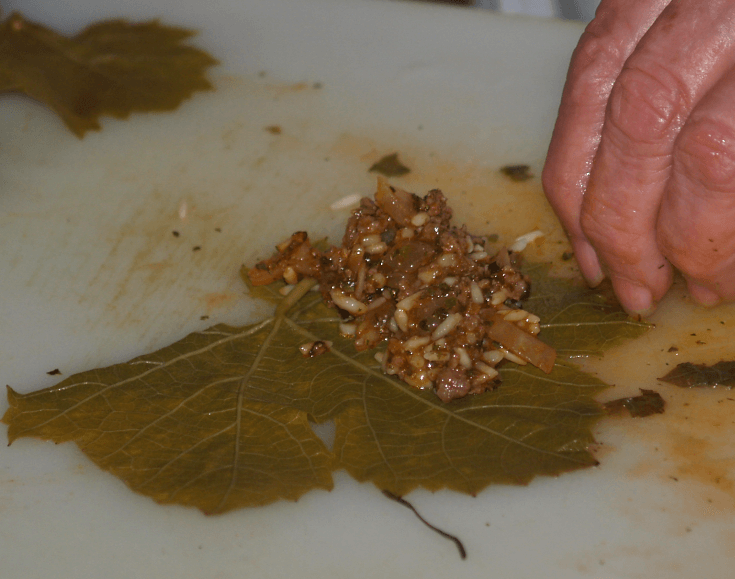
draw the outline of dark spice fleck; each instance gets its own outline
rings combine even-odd
[[[57,368],[55,369],[47,372],[47,374],[52,376],[61,374],[61,371]]]
[[[282,128],[278,125],[270,125],[266,127],[265,126],[265,130],[274,135],[278,135],[282,134]]]
[[[568,261],[572,259],[574,255],[574,253],[570,251],[566,251],[562,253],[561,259],[564,261]]]
[[[208,320],[209,318],[209,316],[207,315],[202,315],[201,317],[200,315],[200,320]]]
[[[172,231],[173,236],[178,238],[180,235],[179,231],[173,230],[175,231]]]
[[[530,166],[523,164],[519,164],[517,165],[509,165],[505,166],[500,169],[501,173],[510,178],[512,181],[519,182],[530,180],[533,176],[530,172]]]
[[[674,346],[671,346],[668,350],[668,352],[672,353],[673,352],[677,352],[679,351],[678,347]]]
[[[192,249],[192,251],[197,252],[195,251],[199,251],[201,250],[201,246],[194,246]]]

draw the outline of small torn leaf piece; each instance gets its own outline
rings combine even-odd
[[[594,397],[607,385],[570,364],[558,361],[549,375],[532,366],[499,365],[502,383],[496,390],[445,404],[430,391],[417,390],[383,373],[373,350],[356,353],[353,342],[340,335],[338,314],[323,304],[319,293],[309,291],[314,280],[303,279],[285,298],[279,291],[281,284],[251,288],[251,297],[264,298],[275,307],[272,315],[258,323],[238,328],[221,324],[190,335],[169,346],[123,363],[74,375],[52,387],[22,395],[8,387],[9,408],[4,417],[10,443],[23,436],[61,442],[74,441],[93,462],[123,480],[130,488],[159,502],[193,506],[209,514],[286,499],[293,500],[313,489],[331,489],[333,470],[344,469],[358,481],[369,481],[399,497],[419,487],[429,490],[450,489],[473,495],[492,483],[526,484],[538,475],[555,475],[598,464],[588,447],[594,442],[592,427],[605,413]],[[551,345],[559,349],[565,339],[580,356],[616,342],[616,333],[630,337],[644,332],[646,325],[625,325],[623,314],[566,282],[544,280],[545,269],[536,267],[534,284],[543,291],[571,292],[576,298],[541,299],[546,317],[565,323],[549,335]],[[331,451],[309,426],[333,421],[336,427]],[[313,358],[299,355],[299,346],[316,341],[331,342],[329,350]],[[602,315],[604,332],[597,326]]]
[[[189,30],[165,26],[157,22],[129,23],[123,20],[113,20],[92,24],[74,37],[68,38],[38,24],[26,20],[16,12],[0,23],[0,92],[20,92],[48,106],[58,114],[72,132],[81,138],[88,130],[100,130],[99,117],[105,115],[125,120],[132,112],[174,110],[195,91],[211,90],[212,86],[205,76],[206,70],[218,61],[201,50],[181,43],[195,33]]]
[[[501,168],[500,172],[515,182],[523,182],[533,178],[533,174],[530,173],[530,166],[523,164],[517,165],[508,165]]]
[[[383,157],[369,168],[369,172],[375,172],[387,177],[398,177],[409,173],[410,169],[401,163],[398,158],[398,153],[393,153]]]
[[[678,365],[660,380],[681,387],[697,388],[723,386],[731,388],[735,385],[735,361],[722,361],[710,366],[703,364],[698,365],[687,362]]]
[[[608,402],[604,404],[605,410],[610,414],[617,414],[625,410],[629,412],[631,417],[646,417],[655,414],[660,414],[664,412],[665,408],[665,402],[658,392],[652,390],[640,389],[641,393],[639,396],[616,399]]]

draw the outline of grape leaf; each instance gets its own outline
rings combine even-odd
[[[0,23],[0,92],[20,92],[45,104],[55,111],[79,138],[88,131],[101,129],[98,120],[102,114],[124,119],[135,111],[172,111],[195,91],[213,89],[205,74],[206,69],[218,62],[209,54],[181,43],[193,35],[192,31],[162,25],[157,22],[129,23],[123,20],[111,20],[91,25],[72,38],[68,38],[38,24],[26,20],[16,12]]]
[[[209,514],[286,499],[294,500],[314,488],[331,489],[333,470],[345,469],[358,481],[368,481],[400,497],[420,486],[429,490],[452,489],[473,495],[491,483],[525,484],[538,475],[553,475],[597,464],[588,447],[593,441],[591,427],[605,412],[593,397],[607,385],[568,363],[560,362],[548,376],[534,367],[510,365],[501,369],[503,382],[497,390],[445,404],[429,391],[416,390],[382,373],[372,351],[357,353],[352,343],[339,335],[336,312],[322,304],[321,297],[302,282],[285,299],[271,286],[253,292],[277,304],[273,316],[245,328],[220,325],[192,334],[170,346],[124,363],[77,374],[50,388],[21,395],[8,387],[9,408],[4,417],[10,442],[26,436],[61,442],[74,441],[93,462],[122,479],[131,488],[160,502],[194,506]],[[605,331],[585,320],[598,320],[603,301],[595,292],[572,289],[580,305],[573,308],[577,326],[569,318],[570,300],[543,298],[549,317],[566,320],[550,333],[554,345],[565,343],[575,352],[598,351],[613,341],[613,326],[630,336],[645,331],[645,324],[630,323],[620,311],[614,326],[612,307],[604,312]],[[330,451],[308,424],[331,421],[335,424],[334,450]],[[328,352],[313,358],[302,357],[298,346],[319,339],[333,342]],[[543,270],[536,270],[538,287],[570,292],[563,281],[544,281]]]
[[[524,308],[540,317],[543,323],[540,339],[557,349],[557,354],[569,358],[576,358],[602,355],[604,350],[636,337],[652,326],[648,323],[631,319],[618,305],[611,285],[608,280],[592,291],[580,280],[566,280],[548,275],[549,268],[548,264],[533,264],[523,269],[533,280],[531,297],[524,302]]]

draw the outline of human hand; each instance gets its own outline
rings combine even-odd
[[[608,275],[622,305],[630,314],[645,316],[651,313],[672,284],[673,266],[683,274],[693,300],[711,306],[722,300],[735,300],[735,0],[602,0],[595,19],[587,26],[572,59],[543,175],[545,193],[568,233],[582,273],[593,287]]]

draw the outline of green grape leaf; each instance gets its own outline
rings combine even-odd
[[[538,475],[554,475],[597,464],[588,447],[593,442],[592,427],[605,411],[593,397],[607,386],[568,362],[558,363],[549,375],[529,366],[501,365],[502,383],[496,390],[444,404],[432,392],[416,390],[382,373],[373,351],[356,352],[351,341],[340,337],[336,312],[322,304],[320,295],[302,282],[285,298],[271,288],[257,288],[256,294],[275,304],[274,315],[245,328],[220,325],[190,335],[170,346],[121,364],[76,374],[49,388],[22,395],[8,388],[9,408],[4,417],[10,443],[21,437],[35,437],[56,442],[74,441],[93,462],[122,479],[132,489],[161,502],[194,506],[209,514],[286,499],[294,500],[314,488],[331,489],[333,470],[344,469],[358,481],[369,481],[399,497],[416,488],[450,489],[473,495],[492,483],[525,484]],[[601,331],[598,322],[603,301],[594,291],[583,292],[567,282],[547,280],[543,269],[536,269],[536,287],[573,293],[574,299],[542,299],[547,317],[563,321],[575,352],[597,352],[615,341],[615,331],[629,337],[646,330],[643,324],[628,325],[621,311],[607,304]],[[310,423],[334,422],[335,438],[331,451],[313,431]],[[317,340],[332,342],[327,352],[315,357],[303,357],[298,347]]]
[[[542,319],[542,330],[539,338],[556,349],[559,356],[569,358],[579,358],[602,355],[605,350],[636,337],[651,327],[649,323],[630,318],[617,304],[611,285],[608,280],[592,291],[580,280],[566,280],[548,275],[549,266],[545,264],[533,264],[523,269],[533,279],[531,297],[524,302],[524,307]]]
[[[205,52],[181,43],[195,33],[189,30],[165,26],[157,22],[129,23],[123,20],[110,20],[91,25],[72,38],[68,38],[38,24],[26,20],[16,12],[0,23],[0,92],[19,92],[45,104],[57,113],[73,133],[82,138],[88,130],[100,130],[99,116],[106,115],[125,120],[132,112],[174,110],[195,91],[210,90],[212,86],[205,76],[206,69],[218,62]]]

